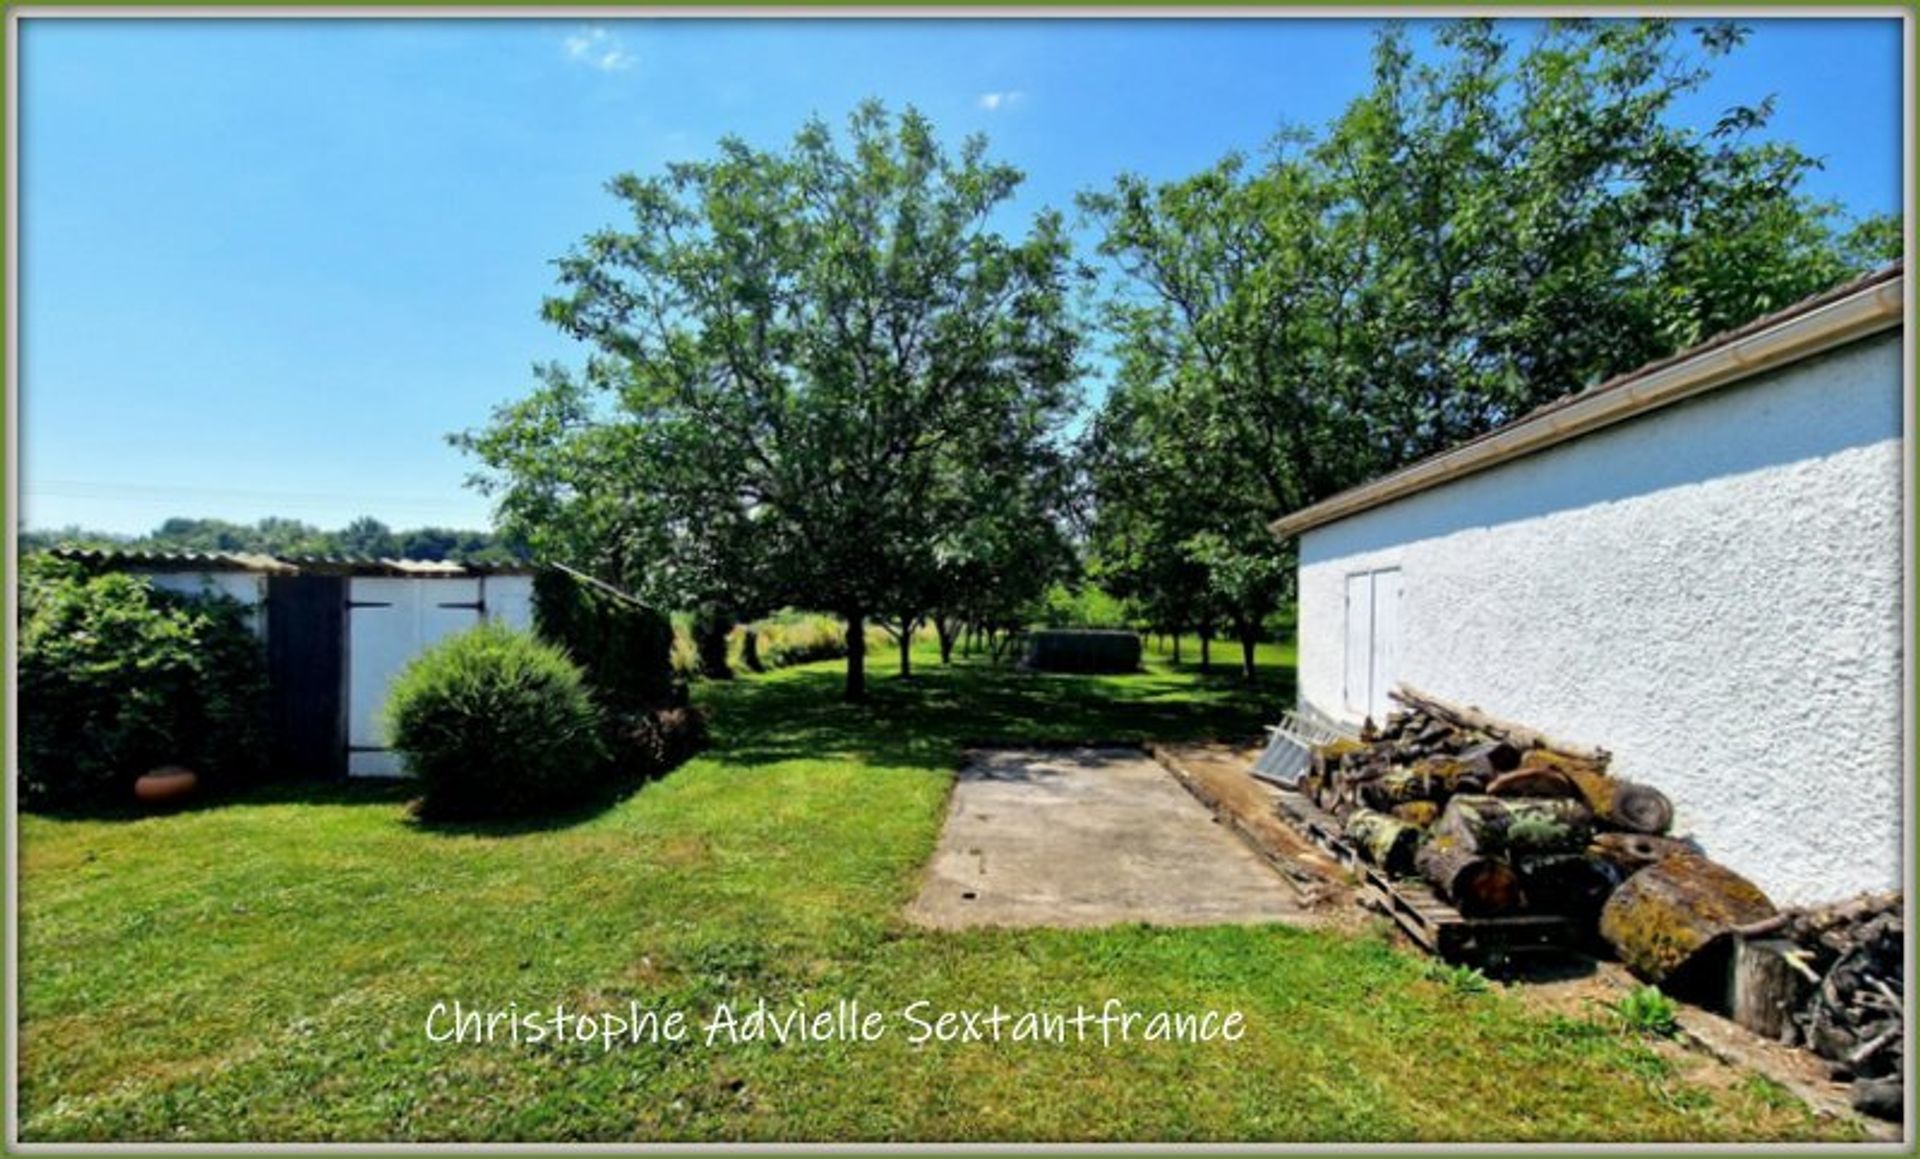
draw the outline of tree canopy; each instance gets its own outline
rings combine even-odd
[[[838,132],[814,118],[781,150],[724,139],[712,157],[610,182],[627,222],[592,234],[563,259],[545,317],[588,347],[583,366],[542,366],[535,391],[454,440],[476,456],[503,531],[541,556],[565,558],[697,615],[724,662],[724,626],[786,604],[836,613],[848,621],[848,696],[864,689],[864,623],[876,619],[901,639],[904,675],[914,626],[932,620],[946,652],[953,623],[1017,630],[1059,579],[1083,570],[1155,626],[1239,637],[1247,670],[1263,623],[1292,592],[1292,550],[1267,536],[1268,521],[1840,281],[1899,253],[1897,220],[1852,221],[1804,192],[1816,159],[1764,135],[1772,103],[1731,109],[1710,128],[1685,127],[1675,109],[1745,37],[1729,22],[1554,20],[1517,45],[1497,21],[1439,24],[1425,52],[1397,25],[1377,37],[1369,88],[1326,126],[1287,128],[1259,153],[1233,153],[1192,176],[1159,182],[1127,174],[1079,199],[1097,238],[1100,326],[1112,346],[1108,390],[1091,416],[1075,412],[1084,330],[1072,294],[1076,271],[1063,219],[1041,210],[1018,237],[1003,233],[1022,174],[990,159],[979,136],[949,152],[920,113],[862,104]]]
[[[834,612],[848,621],[848,698],[863,695],[864,622],[873,615],[911,620],[929,610],[942,570],[997,527],[1045,530],[1056,506],[1050,446],[1072,406],[1079,335],[1069,312],[1068,240],[1058,214],[1039,213],[1023,238],[1004,237],[995,221],[1022,174],[987,158],[984,138],[968,138],[955,153],[941,147],[925,117],[867,102],[848,117],[844,142],[820,119],[808,121],[785,150],[761,150],[729,137],[712,160],[671,165],[660,176],[617,176],[609,186],[631,215],[625,227],[596,232],[558,263],[563,292],[547,300],[546,317],[594,350],[580,372],[548,366],[533,397],[497,411],[489,427],[457,438],[487,467],[478,482],[498,496],[500,519],[534,543],[605,564],[677,606],[709,605],[737,615],[786,604]]]
[[[1235,153],[1192,177],[1157,183],[1129,174],[1081,198],[1112,269],[1105,319],[1115,347],[1115,384],[1089,434],[1098,565],[1175,623],[1199,624],[1210,599],[1269,600],[1285,590],[1266,566],[1282,555],[1255,526],[1504,423],[1540,405],[1817,292],[1899,253],[1896,221],[1853,222],[1802,192],[1815,160],[1789,145],[1756,140],[1772,105],[1732,109],[1706,132],[1676,125],[1672,106],[1707,80],[1713,60],[1739,47],[1743,31],[1723,22],[1684,31],[1671,21],[1553,21],[1520,50],[1488,19],[1440,25],[1431,55],[1417,60],[1406,31],[1391,25],[1376,41],[1371,88],[1321,131],[1288,130],[1257,158]]]

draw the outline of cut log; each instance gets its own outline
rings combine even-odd
[[[1576,852],[1584,848],[1591,839],[1592,816],[1582,803],[1570,799],[1506,798],[1465,794],[1452,797],[1432,827],[1434,837],[1449,836],[1461,847],[1484,856],[1515,854]]]
[[[1413,857],[1422,835],[1419,829],[1386,814],[1362,807],[1352,811],[1345,820],[1344,834],[1358,846],[1373,864],[1396,876],[1405,876],[1413,870]]]
[[[1613,864],[1619,871],[1623,879],[1670,856],[1699,853],[1700,849],[1689,841],[1632,833],[1600,833],[1595,836],[1588,852]]]
[[[1534,798],[1579,799],[1579,790],[1565,774],[1553,769],[1539,768],[1524,768],[1502,774],[1490,782],[1486,789],[1487,795],[1502,798]]]
[[[1573,745],[1557,741],[1533,729],[1496,718],[1474,707],[1458,705],[1424,693],[1405,684],[1400,684],[1389,693],[1393,699],[1409,707],[1468,731],[1481,732],[1508,742],[1519,749],[1549,749],[1604,765],[1611,756],[1604,749]]]
[[[1868,1079],[1855,1082],[1850,1089],[1851,1104],[1856,1111],[1882,1119],[1898,1122],[1902,1119],[1904,1111],[1904,1084],[1899,1077],[1887,1079]]]
[[[1432,801],[1420,800],[1407,802],[1393,807],[1391,815],[1405,823],[1421,829],[1429,828],[1439,813],[1440,806]]]
[[[1481,791],[1485,784],[1484,776],[1479,770],[1450,757],[1437,756],[1423,758],[1403,767],[1394,768],[1361,787],[1359,799],[1369,807],[1384,811],[1412,801],[1430,801],[1441,803],[1456,793]]]
[[[1791,1024],[1791,1017],[1805,998],[1809,984],[1787,956],[1798,949],[1794,942],[1784,939],[1735,937],[1732,958],[1732,1016],[1735,1022],[1758,1035],[1776,1041],[1784,1038]]]
[[[1441,837],[1424,841],[1415,852],[1415,865],[1420,874],[1435,886],[1440,895],[1469,917],[1493,916],[1512,912],[1522,905],[1523,895],[1518,877],[1510,865],[1495,858],[1483,856],[1461,846],[1453,839]]]
[[[1621,779],[1587,769],[1569,768],[1560,771],[1574,784],[1587,805],[1601,822],[1617,829],[1649,835],[1663,835],[1671,828],[1673,817],[1672,802],[1662,792],[1647,785]]]
[[[1500,774],[1511,772],[1519,767],[1522,753],[1514,746],[1504,741],[1486,741],[1461,750],[1457,758],[1461,763],[1474,768],[1489,780]]]
[[[1362,786],[1360,792],[1361,801],[1368,807],[1377,810],[1390,811],[1400,805],[1417,801],[1432,801],[1436,793],[1444,793],[1444,789],[1429,778],[1422,777],[1405,768],[1395,770]]]
[[[1612,894],[1601,912],[1599,930],[1604,940],[1634,973],[1681,998],[1694,1000],[1722,1012],[1728,1009],[1727,976],[1732,927],[1768,917],[1775,908],[1760,889],[1730,869],[1701,856],[1686,854],[1668,857],[1630,877]]]
[[[1621,880],[1618,871],[1605,860],[1580,852],[1526,855],[1513,861],[1529,908],[1538,912],[1557,914],[1577,919],[1590,933],[1602,908]]]
[[[1569,770],[1580,769],[1602,774],[1606,773],[1606,763],[1547,749],[1533,749],[1523,753],[1517,768],[1531,770],[1548,770],[1564,772]]]
[[[1353,740],[1338,738],[1325,744],[1314,746],[1311,752],[1311,770],[1324,779],[1330,778],[1332,772],[1342,766],[1348,757],[1369,752],[1369,746]]]

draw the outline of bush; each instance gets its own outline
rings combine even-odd
[[[607,755],[601,736],[603,720],[579,667],[558,647],[492,622],[438,643],[414,659],[394,681],[385,710],[393,745],[422,784],[419,815],[434,819],[529,815],[576,803],[603,777]]]
[[[690,682],[701,677],[701,666],[698,652],[689,627],[675,623],[670,648],[670,666],[676,678],[683,682]]]
[[[683,763],[705,747],[708,737],[704,715],[695,707],[683,706],[629,714],[619,718],[613,731],[612,746],[621,780],[649,780],[660,776]]]
[[[823,616],[803,616],[769,623],[762,628],[761,655],[765,666],[774,669],[828,660],[841,659],[847,656],[845,623]],[[870,636],[869,651],[873,651],[873,642]]]
[[[684,702],[685,688],[674,667],[674,629],[666,616],[650,607],[556,568],[539,572],[534,581],[534,625],[541,638],[561,647],[582,667],[586,681],[602,705],[614,713]]]
[[[187,596],[156,588],[144,577],[118,572],[91,574],[76,563],[36,554],[22,561],[18,666],[20,800],[29,809],[91,809],[130,801],[133,781],[158,765],[179,764],[193,770],[211,790],[227,789],[256,777],[264,764],[266,681],[263,648],[248,624],[245,606],[225,596]]]

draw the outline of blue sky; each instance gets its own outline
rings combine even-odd
[[[946,139],[985,130],[996,155],[1027,170],[1020,207],[1059,206],[1124,169],[1170,179],[1262,142],[1283,122],[1320,126],[1363,89],[1372,24],[1355,20],[815,21],[89,20],[38,18],[22,22],[22,278],[21,481],[25,524],[140,532],[177,513],[247,520],[277,513],[332,527],[369,513],[397,526],[487,524],[486,501],[462,485],[471,465],[443,439],[529,389],[534,361],[578,359],[581,351],[536,317],[557,257],[588,230],[618,221],[605,179],[705,153],[723,133],[777,145],[811,112],[835,119],[866,95],[922,108]],[[1779,94],[1773,135],[1827,159],[1811,189],[1862,214],[1900,208],[1900,27],[1894,20],[1754,20],[1754,35],[1681,115],[1704,126],[1728,106]]]

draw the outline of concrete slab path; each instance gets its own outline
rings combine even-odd
[[[1079,927],[1138,922],[1168,925],[1280,922],[1307,924],[1315,919],[1291,887],[1149,756],[1137,750],[1084,748],[1065,750],[983,750],[972,753],[958,774],[945,827],[917,897],[908,907],[909,920],[935,928],[1066,926]]]

